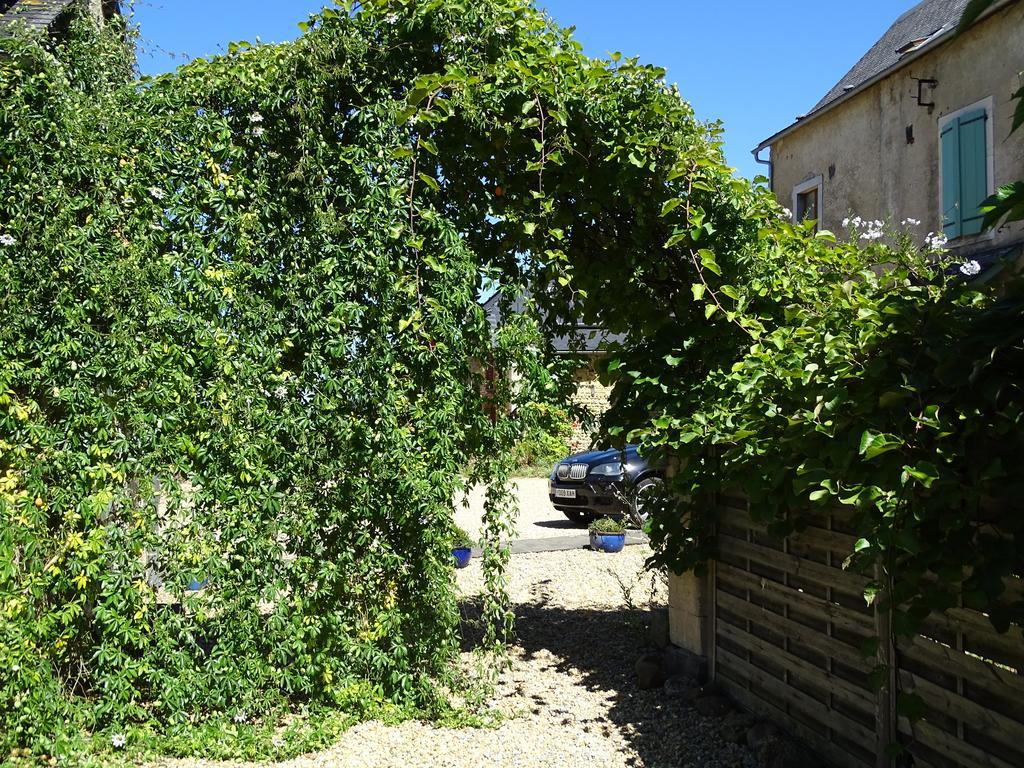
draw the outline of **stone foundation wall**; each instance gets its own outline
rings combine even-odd
[[[575,375],[576,391],[572,399],[574,404],[584,406],[594,417],[594,427],[604,412],[608,410],[611,388],[602,384],[598,380],[593,361],[577,370]],[[573,452],[588,450],[591,446],[591,433],[581,422],[574,422],[572,434],[570,438],[570,447]]]

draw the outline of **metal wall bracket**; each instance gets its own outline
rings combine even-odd
[[[917,82],[917,91],[916,100],[919,105],[931,109],[935,107],[934,101],[925,101],[924,88],[926,87],[933,89],[938,85],[938,81],[934,79],[924,78],[911,78]]]

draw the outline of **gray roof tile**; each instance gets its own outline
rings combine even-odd
[[[556,354],[576,353],[589,354],[597,353],[609,344],[623,341],[624,336],[620,334],[612,334],[598,327],[566,322],[559,327],[561,334],[552,339],[552,345]],[[501,295],[496,293],[482,304],[492,329],[497,327],[501,318]],[[513,314],[525,312],[526,297],[521,295],[511,305],[510,310]]]
[[[808,116],[875,77],[897,66],[902,58],[917,47],[906,48],[919,40],[922,45],[952,30],[956,27],[969,0],[923,0],[897,19],[883,36],[825,96],[817,103]]]
[[[21,21],[34,28],[43,30],[48,29],[75,0],[15,0],[15,2],[0,2],[0,27],[6,26],[17,21]]]

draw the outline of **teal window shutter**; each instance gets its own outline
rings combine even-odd
[[[953,119],[941,130],[942,196],[942,226],[946,237],[951,240],[960,236],[961,232],[960,199],[959,132],[959,119]]]
[[[978,109],[964,114],[948,122],[941,130],[940,139],[942,174],[942,226],[947,238],[952,239],[965,235],[978,234],[981,230],[984,216],[980,211],[981,202],[988,196],[987,125],[988,116],[986,110]]]
[[[983,110],[977,110],[959,118],[961,224],[961,235],[980,234],[984,217],[980,210],[981,203],[988,197],[987,128],[987,113]]]

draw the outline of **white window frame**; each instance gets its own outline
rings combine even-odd
[[[995,180],[995,158],[994,131],[996,119],[994,108],[994,97],[991,95],[976,102],[939,117],[935,136],[936,160],[938,170],[937,209],[940,215],[934,231],[941,233],[943,229],[943,188],[944,183],[942,163],[942,132],[948,123],[966,113],[984,108],[987,117],[986,124],[987,195],[993,195],[996,189]],[[960,243],[994,238],[995,229],[988,229],[974,235],[961,235],[951,242]]]
[[[809,178],[794,187],[792,193],[792,205],[791,210],[793,223],[799,223],[798,216],[798,199],[800,195],[804,194],[813,189],[817,188],[817,218],[818,228],[821,230],[824,213],[823,176],[820,174]]]

